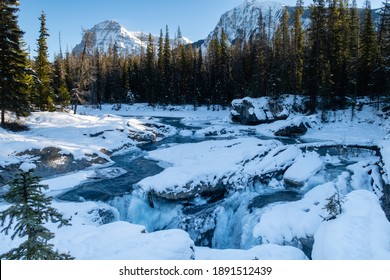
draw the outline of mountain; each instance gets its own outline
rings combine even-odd
[[[245,0],[244,3],[229,11],[223,14],[212,32],[207,37],[204,41],[199,41],[197,45],[201,44],[204,49],[208,47],[212,39],[221,35],[222,28],[223,28],[230,43],[233,43],[236,39],[241,38],[245,35],[247,40],[253,34],[259,33],[258,26],[259,17],[261,12],[268,37],[272,37],[281,19],[285,5],[280,3],[271,1],[261,2],[258,0]],[[310,11],[309,7],[304,7],[304,11],[301,18],[304,29],[309,27],[310,23]],[[293,18],[295,10],[295,6],[287,6],[290,16],[290,24],[293,25]],[[378,22],[379,18],[378,13],[379,9],[374,9],[372,12],[374,22]],[[364,9],[358,9],[362,19]]]
[[[266,30],[273,32],[276,23],[278,23],[282,15],[284,5],[277,2],[260,2],[256,0],[245,0],[245,2],[237,7],[223,14],[220,19],[215,28],[208,36],[205,40],[202,46],[206,49],[210,42],[217,34],[220,35],[223,28],[230,42],[234,42],[238,38],[243,37],[245,34],[247,38],[258,29],[258,19],[259,21],[260,11],[266,24]],[[271,15],[272,21],[270,25],[268,20]]]
[[[97,24],[88,30],[88,34],[91,34],[91,38],[92,44],[89,49],[96,49],[100,50],[104,52],[108,50],[110,46],[113,46],[116,42],[120,53],[124,54],[127,52],[131,54],[140,54],[142,47],[146,49],[148,37],[148,34],[141,32],[135,32],[129,31],[116,21],[112,20],[108,20]],[[86,39],[86,36],[84,35],[80,44],[79,44],[73,49],[73,53],[77,54],[83,51]],[[177,38],[177,40],[181,40],[185,44],[192,43],[189,39],[185,37]],[[159,36],[152,35],[154,43],[157,47]],[[172,38],[171,42],[172,46],[174,44],[174,40]]]

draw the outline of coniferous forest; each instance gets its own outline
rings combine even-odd
[[[366,1],[363,13],[359,12],[355,0],[351,3],[347,0],[316,0],[310,7],[310,25],[305,29],[301,20],[304,2],[298,0],[292,14],[285,7],[280,24],[271,32],[266,26],[269,15],[260,13],[256,33],[246,34],[230,44],[224,30],[217,34],[206,48],[200,48],[193,45],[185,45],[181,39],[180,28],[175,34],[175,44],[171,43],[169,26],[161,31],[157,47],[150,34],[145,40],[145,47],[137,54],[119,52],[117,44],[112,45],[107,52],[91,48],[92,35],[87,31],[83,33],[85,44],[83,50],[78,54],[67,51],[56,54],[53,62],[49,62],[46,38],[50,36],[46,26],[46,16],[43,12],[39,18],[40,32],[36,47],[37,55],[30,59],[23,43],[23,31],[19,29],[17,22],[18,1],[1,1],[0,50],[0,95],[1,122],[4,126],[6,109],[21,116],[33,110],[52,111],[73,103],[86,103],[96,105],[103,103],[144,102],[151,104],[183,104],[204,105],[213,104],[228,105],[234,98],[268,96],[276,98],[285,93],[307,96],[307,112],[337,109],[353,104],[356,97],[369,96],[373,102],[376,98],[390,96],[390,2],[386,0],[381,8],[379,22],[373,22],[370,1]]]

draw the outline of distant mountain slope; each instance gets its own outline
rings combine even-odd
[[[121,53],[139,54],[142,47],[146,48],[148,37],[148,33],[127,31],[124,27],[117,22],[113,20],[108,20],[97,24],[88,30],[92,37],[92,44],[91,49],[97,49],[106,52],[110,46],[114,46],[115,41]],[[84,36],[81,43],[77,45],[73,50],[74,53],[81,53],[84,47],[85,43],[85,36]],[[177,38],[182,40],[186,44],[192,42],[187,38],[183,37],[181,38]],[[152,35],[154,43],[157,45],[159,37]],[[174,40],[172,39],[171,43],[173,44]]]
[[[216,35],[220,36],[223,27],[228,39],[230,43],[234,42],[238,38],[242,38],[245,34],[247,40],[254,33],[259,33],[258,25],[260,14],[262,15],[266,31],[268,36],[272,37],[281,19],[285,5],[277,2],[270,1],[262,2],[258,0],[245,0],[244,3],[229,11],[228,11],[222,15],[216,26],[202,43],[202,48],[207,48],[210,42]],[[310,26],[310,11],[309,7],[305,7],[304,12],[301,18],[304,29]],[[287,6],[290,16],[290,23],[293,24],[293,17],[295,10],[295,6]],[[378,9],[372,11],[374,22],[378,22],[379,18],[377,13]],[[363,15],[363,9],[359,9],[361,16]]]

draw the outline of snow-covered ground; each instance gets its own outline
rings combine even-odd
[[[291,115],[287,120],[251,127],[231,123],[228,109],[209,110],[205,107],[194,108],[190,106],[149,107],[145,103],[129,106],[123,105],[119,111],[106,104],[101,110],[81,106],[78,116],[68,113],[34,113],[24,121],[31,129],[25,132],[13,133],[0,128],[0,177],[8,166],[37,161],[36,157],[29,155],[25,151],[50,147],[58,148],[63,155],[72,155],[74,160],[91,159],[92,155],[106,159],[105,163],[69,173],[43,178],[43,183],[49,185],[48,194],[54,197],[92,178],[113,178],[123,175],[127,170],[109,166],[113,163],[110,155],[140,150],[138,144],[176,136],[195,139],[184,144],[171,143],[141,154],[147,159],[158,161],[165,169],[157,175],[145,178],[137,184],[137,195],[128,206],[133,216],[137,213],[151,214],[149,222],[160,220],[161,225],[154,227],[155,231],[148,232],[148,224],[138,225],[122,219],[118,209],[105,203],[89,201],[71,202],[54,200],[53,205],[67,217],[72,217],[72,226],[58,229],[53,225],[47,225],[56,234],[52,242],[59,251],[69,252],[78,259],[306,259],[302,246],[305,239],[314,241],[311,258],[316,259],[390,259],[390,224],[383,212],[379,199],[385,185],[390,183],[390,122],[377,115],[375,109],[366,106],[352,118],[348,110],[331,115],[327,124],[319,122],[320,116]],[[292,188],[303,197],[296,201],[271,201],[260,208],[249,201],[233,210],[227,208],[228,203],[219,206],[202,221],[208,220],[207,226],[215,226],[213,244],[232,244],[221,239],[230,237],[223,232],[233,226],[242,226],[240,230],[234,229],[235,235],[240,234],[242,248],[216,249],[195,246],[190,234],[182,229],[161,229],[180,215],[183,207],[176,205],[164,214],[141,200],[151,191],[158,196],[185,200],[196,207],[204,207],[207,203],[202,192],[213,192],[215,186],[223,187],[230,204],[245,203],[239,198],[252,199],[260,195],[289,190],[292,181]],[[348,145],[377,146],[382,156],[366,153],[346,157],[330,154],[322,155],[317,147],[331,145],[344,147]],[[292,123],[300,123],[303,119],[312,124],[307,133],[295,143],[272,137],[273,132]],[[343,196],[342,212],[331,220],[324,219],[329,215],[324,207],[335,192]],[[22,241],[0,234],[0,254],[16,246]],[[165,123],[163,118],[181,118],[182,127],[178,127]],[[346,169],[331,176],[329,166],[335,168],[342,163],[348,165]],[[207,224],[196,218],[194,228]],[[8,203],[0,201],[0,210],[6,209]],[[53,165],[65,164],[57,160]]]

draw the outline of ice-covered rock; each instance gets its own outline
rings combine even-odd
[[[296,137],[304,135],[307,131],[308,130],[305,124],[303,123],[298,124],[300,125],[291,125],[280,128],[279,130],[274,133],[275,136],[286,137]]]
[[[247,97],[242,99],[233,100],[232,105],[231,117],[233,122],[236,122],[248,125],[256,125],[266,123],[270,123],[279,120],[287,119],[288,115],[287,109],[276,101],[270,98],[266,97],[256,99]]]
[[[261,239],[263,243],[270,243],[283,245],[292,243],[296,240],[310,236],[313,236],[323,221],[323,218],[327,213],[324,207],[327,202],[327,198],[333,195],[336,191],[336,184],[332,182],[329,182],[318,186],[306,193],[302,199],[297,201],[281,204],[268,206],[264,211],[264,214],[261,215],[259,223],[255,226],[253,232],[254,236]]]
[[[284,175],[284,181],[287,186],[299,187],[304,185],[305,182],[312,176],[322,169],[323,165],[323,162],[320,157],[316,152],[309,152],[300,155],[296,160],[294,164],[287,169]]]
[[[170,164],[164,171],[155,176],[146,178],[137,184],[147,192],[152,192],[154,195],[170,199],[190,199],[202,194],[218,192],[226,190],[229,185],[234,183],[231,179],[238,173],[242,166],[254,159],[266,154],[270,150],[281,144],[280,142],[269,140],[262,140],[254,138],[242,138],[238,139],[214,141],[206,141],[198,143],[183,144],[150,152],[148,158],[152,160],[166,162]]]

